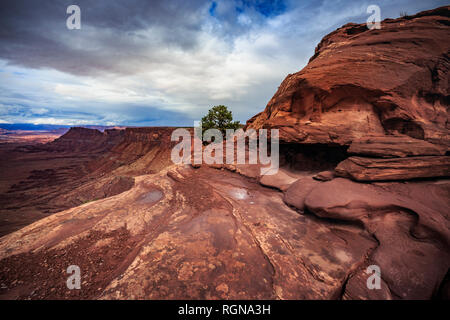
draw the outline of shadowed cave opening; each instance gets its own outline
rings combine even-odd
[[[292,170],[297,171],[317,171],[332,170],[336,167],[338,163],[346,159],[348,156],[347,152],[348,146],[317,144],[304,145],[300,144],[280,144],[280,166],[287,167]]]
[[[399,118],[389,118],[391,119],[384,120],[382,124],[385,130],[389,133],[398,133],[407,135],[413,138],[418,139],[424,140],[425,135],[424,131],[420,125],[415,122],[411,120],[407,120]]]

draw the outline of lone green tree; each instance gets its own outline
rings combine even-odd
[[[232,129],[237,130],[240,126],[239,121],[233,121],[232,112],[228,110],[226,106],[222,105],[218,105],[209,110],[207,115],[203,117],[201,121],[202,127],[202,135],[206,130],[214,128],[220,130],[222,133],[222,137],[225,137],[226,129]]]

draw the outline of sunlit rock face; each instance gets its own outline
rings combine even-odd
[[[404,18],[383,20],[379,30],[369,30],[365,25],[348,24],[325,36],[316,48],[316,52],[306,67],[297,73],[288,75],[267,105],[265,110],[248,121],[247,126],[255,128],[280,128],[280,139],[286,142],[305,143],[322,143],[348,145],[354,140],[368,135],[403,134],[418,139],[424,139],[435,143],[449,145],[450,139],[448,132],[449,82],[448,72],[449,68],[448,54],[450,47],[449,39],[450,7],[447,6]]]

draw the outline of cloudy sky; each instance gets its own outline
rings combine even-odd
[[[97,0],[0,0],[0,123],[22,123],[84,125],[90,124],[147,126],[156,125],[191,125],[215,105],[225,104],[232,110],[235,118],[243,122],[263,109],[286,75],[301,70],[313,54],[316,45],[324,35],[348,22],[365,22],[370,15],[366,11],[370,4],[380,5],[382,18],[397,18],[402,11],[411,14],[447,4],[446,1],[421,0],[403,1],[307,0],[266,1],[254,0],[201,1]],[[81,10],[81,30],[69,30],[66,26],[67,6],[77,4]]]

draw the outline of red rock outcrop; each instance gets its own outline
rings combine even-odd
[[[308,144],[319,143],[349,145],[352,141],[370,135],[380,135],[398,133],[440,144],[450,145],[448,108],[450,95],[449,88],[450,17],[449,6],[394,20],[388,19],[381,22],[381,30],[368,30],[365,24],[348,24],[325,36],[316,48],[316,52],[304,69],[286,77],[264,111],[246,122],[249,128],[279,128],[281,141]]]
[[[335,171],[338,176],[350,178],[359,181],[407,180],[419,178],[425,178],[446,177],[450,176],[450,157],[446,156],[423,156],[421,157],[398,158],[386,159],[381,159],[358,157],[350,157],[342,162],[336,167]]]
[[[347,151],[348,153],[372,157],[392,158],[393,157],[424,156],[446,155],[446,151],[445,147],[429,143],[429,142],[412,138],[407,136],[397,136],[388,135],[384,136],[371,136],[359,139],[353,141]]]

